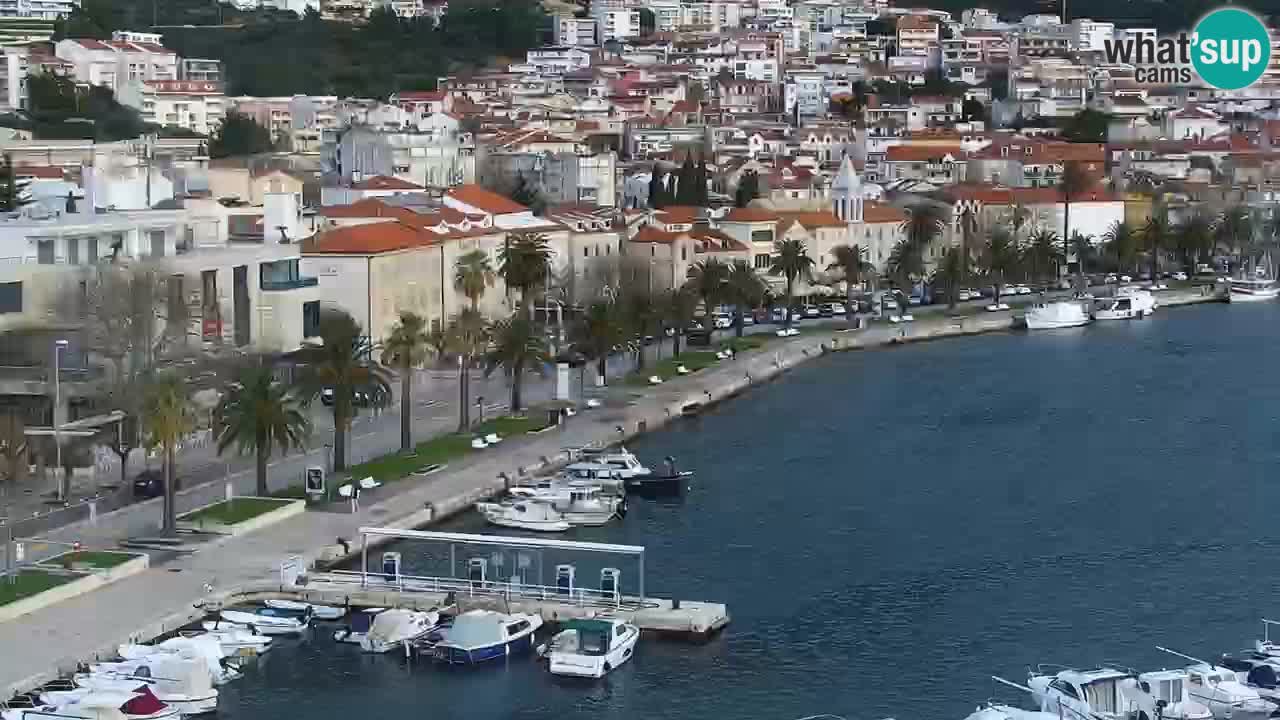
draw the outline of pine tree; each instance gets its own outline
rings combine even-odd
[[[698,201],[696,189],[697,171],[692,158],[692,153],[688,153],[680,169],[678,183],[676,190],[676,204],[684,206],[698,205]]]
[[[708,188],[709,176],[705,158],[700,160],[697,168],[695,188],[697,200],[696,205],[704,207],[709,206],[709,192]]]
[[[658,164],[655,163],[651,172],[651,179],[649,183],[648,194],[649,206],[654,209],[661,209],[665,204],[664,199],[665,188],[663,180],[663,173]]]

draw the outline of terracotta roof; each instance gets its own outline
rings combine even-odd
[[[902,161],[919,162],[935,160],[939,160],[948,154],[957,159],[962,159],[960,146],[918,145],[895,145],[889,147],[886,152],[886,162],[898,162]]]
[[[19,178],[28,177],[42,179],[47,179],[62,180],[65,176],[64,170],[60,167],[46,166],[37,166],[19,165],[14,168],[14,175]]]
[[[72,41],[87,49],[94,50],[112,50],[111,46],[96,39],[84,38],[74,38]]]
[[[716,252],[745,252],[750,249],[744,244],[718,230],[710,229],[699,229],[688,233],[697,243],[695,253]]]
[[[358,190],[424,190],[422,186],[394,177],[380,175],[376,175],[364,179],[357,183],[351,184],[351,189]]]
[[[863,221],[868,224],[885,223],[901,223],[907,220],[907,214],[897,207],[869,201],[864,203],[863,212]]]
[[[813,229],[825,227],[844,227],[845,223],[834,215],[831,211],[809,211],[805,212],[780,212],[780,224],[789,224],[797,222],[807,229]]]
[[[988,204],[1011,204],[1013,197],[1009,187],[967,183],[950,186],[944,189],[944,193],[954,201],[967,201]]]
[[[897,29],[900,31],[905,29],[910,30],[925,30],[937,28],[937,23],[935,19],[931,17],[914,15],[905,15],[898,20]]]
[[[630,242],[641,243],[650,243],[671,244],[681,235],[678,233],[665,231],[654,225],[644,225],[630,240]]]
[[[779,218],[778,214],[773,211],[761,208],[756,208],[749,207],[745,208],[736,208],[730,211],[723,219],[727,221],[746,222],[776,222]]]
[[[405,213],[412,213],[414,211],[390,205],[375,198],[367,198],[348,205],[337,205],[321,207],[318,212],[324,217],[337,218],[361,218],[380,217],[399,218]]]
[[[695,206],[668,206],[656,211],[660,220],[667,224],[689,224],[694,222],[703,216],[703,208]]]
[[[476,184],[469,184],[456,187],[447,193],[448,197],[491,214],[509,214],[525,212],[528,208],[503,196],[488,190]]]
[[[442,91],[407,91],[398,93],[397,92],[396,99],[402,102],[436,102],[445,100],[446,93]]]
[[[431,233],[400,222],[382,222],[343,227],[320,233],[304,246],[304,254],[376,254],[401,250],[432,244],[435,239]]]
[[[1043,204],[1054,204],[1062,202],[1062,195],[1057,188],[1015,188],[1009,189],[1014,201],[1022,205]],[[1119,201],[1118,196],[1105,188],[1096,187],[1076,194],[1071,197],[1071,202],[1096,202]]]

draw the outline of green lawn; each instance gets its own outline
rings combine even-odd
[[[16,582],[11,582],[14,578],[10,576],[0,577],[0,606],[9,603],[28,597],[77,579],[77,575],[63,574],[57,574],[35,569],[24,569],[16,574]]]
[[[626,384],[636,386],[645,386],[649,384],[648,378],[656,374],[664,380],[679,376],[676,369],[679,365],[684,365],[691,374],[717,363],[716,351],[706,350],[685,352],[672,358],[666,358],[651,366],[627,376],[625,380]]]
[[[122,564],[137,557],[136,553],[131,553],[107,551],[75,551],[52,558],[49,563],[69,568],[77,564],[99,569],[108,569]]]
[[[180,517],[179,521],[198,524],[213,523],[228,525],[240,523],[284,506],[286,501],[281,499],[261,498],[233,498],[232,500],[221,502]]]
[[[381,483],[392,482],[407,478],[414,472],[433,464],[442,465],[472,452],[471,442],[474,437],[496,433],[505,439],[542,429],[547,426],[546,413],[535,409],[530,409],[528,416],[510,416],[494,418],[477,425],[469,433],[453,433],[437,437],[419,444],[411,455],[393,454],[353,466],[349,470],[350,477],[356,480],[371,477]]]

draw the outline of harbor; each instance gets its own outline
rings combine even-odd
[[[811,441],[825,437],[818,423],[831,423],[838,427],[857,427],[869,429],[884,444],[883,452],[895,456],[896,462],[905,464],[905,470],[893,470],[894,475],[902,471],[918,477],[938,477],[935,462],[960,462],[960,456],[949,456],[946,446],[938,447],[933,453],[938,456],[923,466],[924,458],[914,458],[905,449],[910,446],[909,438],[900,438],[889,431],[882,418],[848,417],[841,412],[837,418],[797,415],[794,407],[777,405],[788,398],[799,393],[793,400],[798,403],[812,402],[811,393],[842,381],[834,380],[830,373],[850,362],[859,367],[867,366],[870,370],[889,362],[884,368],[894,367],[899,372],[907,372],[916,367],[923,367],[935,362],[938,357],[970,358],[965,366],[971,374],[992,364],[1006,371],[1013,365],[1017,370],[1013,375],[1019,375],[1030,370],[1035,363],[1017,362],[1021,347],[1026,347],[1037,352],[1059,350],[1069,347],[1080,347],[1080,343],[1100,343],[1100,348],[1113,348],[1102,353],[1107,357],[1121,357],[1112,354],[1132,345],[1143,352],[1154,351],[1172,342],[1174,347],[1193,346],[1197,337],[1204,337],[1205,322],[1209,326],[1224,325],[1251,338],[1249,322],[1239,326],[1231,324],[1234,319],[1244,317],[1241,312],[1254,313],[1270,311],[1267,306],[1242,310],[1213,307],[1195,308],[1168,315],[1158,314],[1150,319],[1128,323],[1055,333],[1036,334],[1005,333],[986,338],[972,338],[956,340],[951,343],[927,344],[903,353],[875,353],[851,355],[818,351],[804,359],[812,361],[812,368],[800,373],[785,375],[775,382],[733,405],[734,413],[721,413],[714,402],[706,402],[706,395],[696,419],[679,421],[679,433],[664,432],[628,440],[627,447],[646,462],[655,465],[668,456],[680,458],[682,466],[687,466],[697,471],[696,481],[690,484],[689,490],[681,497],[643,502],[631,501],[626,520],[599,527],[578,527],[555,537],[558,541],[562,536],[564,542],[593,542],[620,546],[645,547],[650,573],[655,575],[649,579],[644,590],[621,594],[612,610],[624,612],[642,597],[648,602],[651,596],[680,601],[682,610],[697,606],[687,598],[702,598],[717,602],[724,602],[733,609],[733,624],[729,632],[719,636],[713,635],[702,644],[692,646],[685,643],[658,643],[643,641],[639,644],[635,663],[613,674],[619,677],[624,673],[633,673],[640,677],[667,677],[678,668],[685,668],[684,672],[699,674],[714,682],[716,658],[732,662],[750,662],[754,652],[764,647],[755,645],[766,638],[774,637],[769,645],[784,642],[779,648],[789,646],[790,640],[780,640],[770,628],[791,626],[807,617],[812,621],[823,622],[810,614],[817,609],[809,598],[823,598],[821,605],[834,602],[836,609],[853,599],[845,597],[843,592],[821,581],[814,585],[814,579],[823,577],[821,571],[812,577],[806,575],[798,576],[788,569],[789,561],[778,558],[770,559],[772,570],[779,578],[779,587],[793,587],[801,591],[796,608],[798,616],[784,620],[775,612],[767,611],[763,613],[759,604],[751,600],[753,591],[728,574],[732,566],[751,567],[773,554],[745,537],[742,532],[747,529],[761,535],[769,512],[785,512],[792,522],[801,522],[804,526],[825,528],[814,540],[824,545],[833,542],[847,543],[852,538],[857,538],[858,545],[854,546],[855,558],[861,558],[860,562],[865,562],[877,552],[885,553],[889,549],[874,541],[877,523],[863,513],[856,513],[842,520],[827,516],[819,508],[783,493],[772,483],[765,482],[763,478],[785,476],[786,471],[775,463],[786,457],[782,456],[775,460],[768,460],[751,451],[752,443],[762,447],[768,442],[762,437],[750,439],[759,432],[752,427],[768,428],[768,417],[784,412],[789,417],[795,417],[795,429]],[[305,586],[285,589],[277,577],[264,579],[260,570],[250,572],[247,561],[239,581],[234,571],[224,573],[224,568],[214,568],[212,554],[202,558],[200,554],[177,561],[169,566],[180,568],[180,572],[172,573],[172,569],[156,571],[158,582],[163,586],[174,586],[185,583],[190,597],[196,600],[211,600],[217,603],[221,597],[233,605],[236,600],[259,602],[272,598],[285,598],[323,604],[343,605],[349,597],[352,605],[364,604],[428,609],[444,602],[451,590],[456,602],[471,583],[466,572],[441,573],[438,567],[448,553],[435,552],[426,553],[413,549],[413,544],[419,540],[411,535],[403,537],[392,534],[386,535],[378,542],[370,543],[370,548],[378,548],[369,554],[369,563],[362,571],[359,564],[361,528],[379,528],[387,526],[380,522],[368,522],[376,517],[387,518],[391,506],[384,505],[362,512],[363,518],[352,518],[343,523],[344,516],[321,513],[307,513],[308,521],[323,522],[328,529],[323,531],[330,540],[335,537],[346,538],[350,547],[346,556],[352,560],[342,565],[340,553],[334,552],[332,543],[318,550],[305,544],[305,537],[319,537],[321,530],[313,526],[310,532],[299,534],[284,525],[226,541],[219,549],[226,552],[236,547],[237,553],[246,558],[258,555],[257,568],[269,558],[280,558],[272,562],[272,566],[277,568],[291,557],[303,557],[304,566],[323,555],[325,565],[339,564],[327,570],[309,572]],[[507,573],[507,582],[498,582],[487,575],[485,583],[495,583],[486,588],[486,592],[472,593],[472,597],[459,604],[460,608],[499,608],[506,612],[536,613],[540,616],[555,614],[559,617],[559,609],[567,605],[558,600],[549,605],[543,598],[521,597],[522,594],[533,593],[549,595],[557,586],[554,580],[554,565],[562,563],[544,562],[541,575],[535,583],[532,578],[522,579],[518,589],[513,586]],[[205,614],[204,608],[197,609],[188,605],[188,609],[168,617],[164,621],[139,623],[131,628],[90,628],[91,632],[99,633],[104,641],[94,646],[94,654],[100,654],[104,660],[115,651],[126,633],[134,641],[148,642],[201,620]],[[1011,455],[998,450],[1027,440],[1021,435],[1022,429],[1008,423],[1011,419],[1025,417],[1025,410],[1018,411],[1016,402],[1011,407],[998,403],[990,409],[973,411],[980,413],[977,417],[989,417],[1005,435],[993,435],[981,433],[976,441],[997,449],[997,457],[1011,468],[1012,477],[1034,477],[1035,473],[1026,470],[1027,458]],[[888,591],[888,586],[882,587],[876,582],[866,585],[855,582],[852,587],[861,588],[857,607],[873,609],[879,607],[903,606],[902,613],[913,607],[913,612],[926,612],[917,620],[928,618],[927,604],[921,605],[925,598],[918,594],[931,585],[913,591],[910,585],[898,589],[906,592],[896,601],[883,594]],[[270,673],[280,662],[267,656],[260,668],[246,667],[246,677],[239,683],[225,687],[220,713],[233,717],[262,717],[242,714],[257,706],[256,701],[249,701],[242,707],[231,702],[242,693],[265,692],[265,688],[258,688],[256,681],[268,677],[257,673]],[[897,396],[892,400],[876,394],[889,388],[874,384],[864,387],[860,383],[851,399],[860,407],[894,408],[894,414],[905,413],[908,419],[921,410],[909,402],[904,405],[904,398]],[[486,524],[483,515],[472,512],[464,512],[433,525],[431,532],[458,533],[465,535],[503,533]],[[896,511],[896,503],[902,502],[901,493],[889,492],[889,486],[882,486],[879,474],[872,468],[867,468],[863,459],[858,465],[867,469],[859,473],[863,483],[870,482],[867,492],[875,492],[883,511],[892,514]],[[406,500],[402,497],[395,507],[400,509],[397,514],[407,518],[411,516],[434,518],[438,521],[440,516],[449,514],[442,495],[437,494],[438,503],[427,509],[422,499]],[[159,597],[144,598],[131,592],[126,585],[100,590],[117,599],[110,601],[113,607],[121,607],[119,615],[127,617],[131,611],[127,601],[120,601],[119,597],[132,595],[139,607],[155,609],[163,598]],[[1185,648],[1193,654],[1211,654],[1231,646],[1224,646],[1222,634],[1216,632],[1212,636],[1200,637],[1193,630],[1189,635],[1200,640],[1196,647],[1190,647],[1191,641],[1170,644]],[[724,562],[705,552],[707,538],[700,533],[688,534],[705,521],[712,521],[723,539],[707,546],[721,549],[724,555]],[[578,577],[582,579],[581,588],[599,591],[599,563],[582,563],[578,568]],[[1101,375],[1090,380],[1101,387],[1090,389],[1091,402],[1097,402],[1098,393],[1105,391],[1112,393],[1118,397],[1125,396],[1122,380],[1105,380]],[[381,562],[383,553],[401,553],[402,558],[398,580],[388,585]],[[296,648],[284,643],[278,649],[288,655],[294,652],[305,653],[320,652],[321,648],[330,645],[327,638],[305,641]],[[819,444],[806,449],[806,462],[830,462],[832,448]],[[1265,607],[1254,607],[1246,613],[1240,612],[1235,622],[1252,627],[1265,612]],[[935,397],[944,392],[954,392],[945,385],[945,377],[929,382],[920,388],[921,393],[932,393]],[[979,383],[972,389],[980,398],[996,391],[984,374],[979,374]],[[1055,652],[1051,659],[1044,656],[1026,657],[1026,652],[1035,648],[1030,646],[1011,655],[1026,658],[1026,664],[1048,660],[1066,660]],[[617,434],[616,426],[606,426],[606,420],[602,418],[597,424],[600,439],[606,443],[609,433]],[[478,553],[471,555],[460,553],[455,559],[460,572],[471,558],[491,557],[490,553]],[[745,495],[736,489],[735,478],[751,478],[753,492]],[[1018,667],[1002,657],[998,666],[986,668],[991,672],[1010,674],[1008,667]],[[936,550],[931,550],[917,557],[912,567],[924,572],[934,564],[932,559],[921,564],[920,560]],[[1156,370],[1133,366],[1142,382],[1150,383]],[[639,579],[633,566],[622,567],[624,580],[630,584]],[[684,398],[674,398],[670,395],[666,395],[667,407],[683,408],[679,400],[688,398],[693,394],[686,389]],[[1151,453],[1140,443],[1136,449],[1128,444],[1123,455],[1130,456]],[[746,524],[741,528],[732,529],[722,523],[729,517],[738,517]],[[1099,657],[1091,648],[1078,648],[1074,651],[1085,660]],[[526,674],[521,663],[519,677],[524,677],[525,687],[540,687],[539,683]],[[1183,323],[1191,323],[1192,327],[1187,333],[1175,332],[1174,337],[1164,338],[1160,333],[1178,330]],[[68,658],[63,671],[73,671],[77,664],[84,661],[83,657]],[[539,461],[535,460],[525,465],[527,475],[531,477],[539,474],[535,467]],[[1132,637],[1133,641],[1126,649],[1138,649],[1145,653],[1147,645]],[[828,498],[843,498],[841,493],[831,494],[833,487],[819,483]],[[589,610],[600,610],[589,607],[590,603],[566,603],[571,607],[580,607],[584,616]],[[830,344],[832,337],[820,338],[803,338],[807,343]],[[396,526],[414,527],[423,523],[407,520],[389,524]],[[81,601],[73,600],[50,610],[68,610]],[[760,362],[769,363],[773,358],[766,357],[757,359],[743,358],[739,363]],[[669,708],[656,716],[687,717]],[[447,576],[453,578],[457,584],[452,586],[441,585],[438,580]],[[964,413],[968,403],[962,402],[957,410],[948,412],[943,418],[954,416],[953,412]],[[623,618],[640,622],[650,622],[637,613]],[[890,570],[885,577],[887,582],[901,574],[901,570]],[[348,650],[334,650],[340,654],[333,657],[353,659]],[[733,429],[718,428],[718,424],[727,421],[734,422]],[[947,551],[953,555],[958,552],[962,557],[966,554],[963,548],[953,548]],[[1141,655],[1132,661],[1136,666],[1146,661],[1146,655]],[[899,532],[886,532],[885,538],[893,537],[903,540]],[[518,560],[506,560],[506,568],[518,566]],[[426,670],[413,669],[413,676],[421,678]],[[40,624],[34,624],[27,627],[34,632],[40,632]],[[968,678],[970,682],[979,682],[985,675],[980,675]],[[971,543],[983,548],[990,548],[990,542]],[[711,440],[711,437],[735,438],[727,443],[722,440]],[[763,557],[754,557],[751,548],[764,553]],[[1176,363],[1178,355],[1174,354],[1164,360]],[[1047,355],[1040,358],[1040,365],[1055,355]],[[308,558],[300,552],[304,549],[315,554]],[[994,526],[1007,530],[1005,522],[1001,521]],[[429,587],[433,577],[438,582],[434,590]],[[664,422],[655,422],[649,430],[658,428]],[[211,592],[204,590],[205,583],[214,586]],[[381,662],[385,672],[396,672]],[[404,511],[416,507],[421,508],[406,515]],[[653,666],[657,658],[661,658],[662,666]],[[473,688],[475,680],[467,680],[466,685]],[[1064,362],[1069,355],[1051,362]],[[926,439],[917,438],[914,442],[930,442]],[[767,506],[775,509],[768,512],[761,512]],[[934,493],[942,491],[945,485],[934,489]],[[984,689],[979,695],[983,697],[990,693]],[[1177,382],[1194,382],[1189,377]],[[891,622],[888,632],[896,633]],[[446,488],[433,488],[438,494]],[[818,638],[812,636],[808,641],[818,642]],[[609,561],[614,565],[623,565],[626,563]],[[783,367],[790,367],[790,362],[782,362]],[[967,646],[974,641],[968,640],[961,644]],[[743,416],[740,421],[732,419],[739,415]],[[938,519],[932,515],[925,514],[926,518]],[[1129,374],[1126,379],[1133,382],[1133,376]],[[425,555],[430,555],[433,559],[429,563]],[[1071,402],[1067,405],[1074,408],[1077,403]],[[1010,527],[1019,528],[1023,525],[1019,523]],[[537,668],[535,663],[529,662],[530,667]],[[979,494],[979,499],[986,496],[985,492]],[[577,611],[571,610],[565,613],[571,615]],[[638,701],[632,696],[631,705]],[[530,538],[530,542],[544,538]],[[1051,413],[1062,413],[1061,408]],[[519,476],[518,472],[512,472],[512,476]],[[390,527],[394,531],[399,531],[398,527]],[[863,543],[869,543],[870,547],[863,547]],[[843,644],[844,640],[838,640],[836,644]],[[325,662],[338,662],[332,658]],[[830,705],[824,705],[824,709],[831,709]],[[638,404],[632,409],[642,409]],[[997,520],[1004,515],[997,513]],[[1142,417],[1149,417],[1149,413],[1144,413]],[[416,587],[414,583],[426,583]],[[1206,646],[1215,649],[1205,651]],[[727,608],[722,615],[728,616]],[[966,702],[976,699],[967,697]],[[839,503],[848,503],[846,498]],[[949,711],[954,712],[954,703]],[[1130,445],[1134,438],[1128,438]],[[988,512],[984,505],[983,513]],[[450,673],[449,678],[457,677]],[[783,625],[776,625],[781,620]],[[945,594],[953,594],[954,590]]]

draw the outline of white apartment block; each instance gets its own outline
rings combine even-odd
[[[1087,18],[1072,20],[1071,26],[1076,50],[1085,51],[1103,51],[1105,42],[1113,39],[1115,32],[1115,23],[1095,21]]]
[[[67,16],[76,8],[80,6],[80,0],[0,0],[0,18],[34,18],[48,20],[56,20]]]
[[[8,112],[27,108],[29,96],[27,86],[29,49],[25,46],[8,46],[3,48],[3,64],[0,68],[0,111]]]
[[[575,18],[571,16],[563,15],[556,18],[556,40],[559,45],[564,46],[583,47],[596,45],[597,25],[595,19],[583,18]]]
[[[742,5],[737,2],[717,0],[708,1],[688,1],[680,3],[680,25],[707,27],[718,33],[730,29],[742,27]]]
[[[638,10],[622,9],[612,9],[607,6],[597,11],[593,6],[593,14],[597,24],[599,38],[602,43],[611,40],[622,40],[640,37],[640,14]]]
[[[178,59],[176,54],[158,43],[159,35],[147,33],[130,33],[117,31],[112,40],[106,42],[89,39],[64,39],[55,44],[55,55],[70,64],[74,80],[79,83],[102,86],[117,92],[130,81],[170,81],[178,79]],[[146,40],[126,40],[127,37],[142,37]]]
[[[681,23],[682,7],[680,0],[654,0],[644,6],[655,14],[655,32],[674,32]]]
[[[203,135],[213,134],[222,123],[226,109],[226,100],[221,83],[168,80],[141,81],[133,80],[116,94],[121,103],[138,109],[144,121],[170,126],[182,127]]]
[[[915,15],[908,15],[899,19],[897,30],[897,57],[924,57],[928,67],[936,67],[940,61],[940,30],[939,25],[934,18]]]

